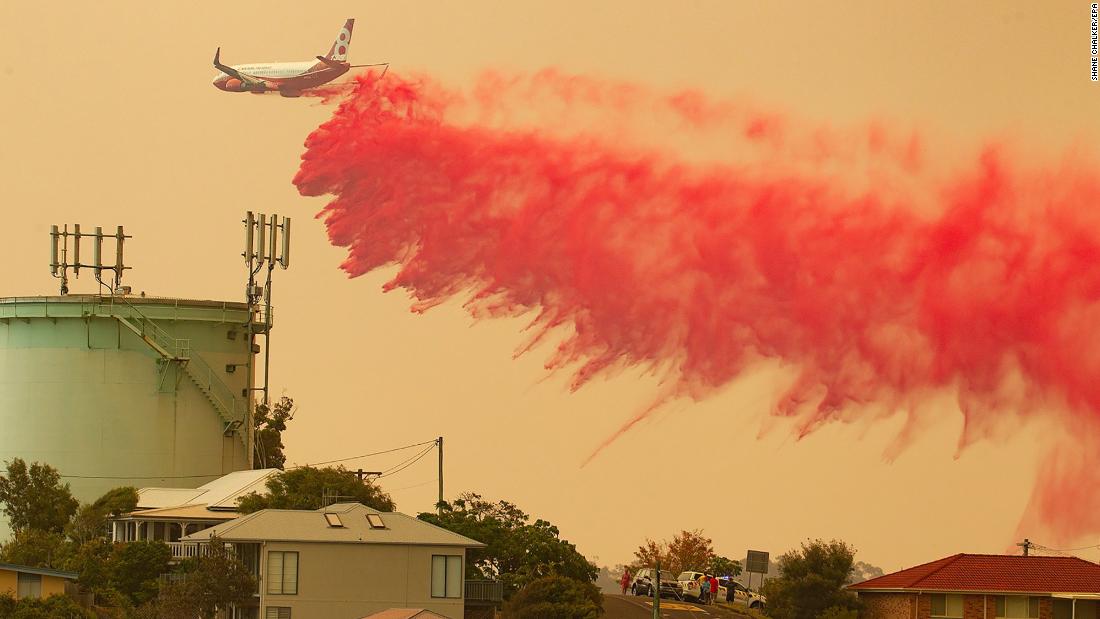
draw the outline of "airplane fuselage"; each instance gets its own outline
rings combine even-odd
[[[213,66],[220,71],[213,81],[213,85],[222,91],[260,93],[276,91],[285,96],[292,97],[299,96],[303,91],[329,82],[347,73],[353,67],[348,60],[348,52],[351,42],[354,19],[347,19],[331,46],[327,54],[305,62],[271,63],[256,63],[237,65],[227,65],[220,62],[220,46],[214,54]]]
[[[247,84],[223,72],[219,72],[213,81],[215,87],[228,92],[246,92],[261,93],[275,90],[286,96],[297,96],[301,91],[327,83],[341,76],[350,69],[350,65],[345,63],[335,66],[317,61],[304,62],[272,63],[259,63],[232,65],[231,68],[263,80],[258,84]]]

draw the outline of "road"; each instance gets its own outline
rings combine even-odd
[[[663,619],[721,619],[734,618],[743,619],[747,616],[725,606],[702,606],[688,602],[679,602],[669,599],[662,599],[661,604],[661,614]],[[643,597],[612,595],[604,594],[604,619],[652,619],[652,599]]]

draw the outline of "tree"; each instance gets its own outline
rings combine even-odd
[[[163,589],[157,599],[141,611],[151,617],[165,618],[176,617],[191,619],[195,617],[211,618],[216,616],[218,611],[232,605],[248,601],[256,591],[257,584],[248,568],[213,535],[209,541],[208,554],[186,561],[180,566],[181,582],[171,584]]]
[[[113,488],[100,497],[93,503],[92,507],[108,516],[116,516],[134,511],[139,500],[138,490],[135,487],[129,486]]]
[[[136,605],[143,604],[156,596],[159,589],[159,576],[168,571],[171,554],[170,548],[161,541],[138,541],[115,545],[106,566],[108,585],[123,594]]]
[[[467,577],[497,580],[503,582],[505,597],[509,598],[522,587],[543,577],[552,575],[564,577],[587,583],[594,582],[599,572],[598,568],[577,551],[574,545],[560,538],[559,529],[547,521],[540,519],[530,522],[530,517],[516,506],[506,501],[491,502],[474,493],[464,493],[452,502],[442,504],[442,513],[421,513],[418,517],[422,520],[484,543],[486,548],[468,550],[467,555]]]
[[[648,538],[645,541],[634,553],[635,560],[629,566],[632,573],[636,573],[640,569],[648,567],[655,567],[659,559],[663,569],[670,564],[670,558],[667,549],[667,544],[657,542]]]
[[[713,549],[712,540],[704,536],[701,530],[697,529],[693,531],[683,530],[670,541],[667,546],[669,558],[669,570],[676,574],[686,570],[697,571],[706,571],[715,555]]]
[[[261,495],[254,492],[239,498],[238,511],[243,514],[251,513],[263,509],[317,509],[321,507],[324,494],[338,495],[341,501],[355,501],[381,511],[395,511],[395,505],[390,496],[378,487],[367,481],[362,481],[342,466],[321,468],[307,466],[276,473],[267,480],[268,495]]]
[[[254,456],[254,468],[276,468],[283,469],[286,461],[282,439],[282,433],[286,430],[287,422],[293,418],[295,408],[293,399],[283,395],[274,405],[262,403],[256,405],[253,418],[256,431],[256,452]]]
[[[0,594],[0,617],[11,619],[96,619],[95,613],[82,608],[71,598],[64,595],[54,594],[44,599],[34,598],[25,598],[17,600],[8,592]]]
[[[101,536],[89,540],[78,547],[66,568],[79,574],[78,581],[82,587],[88,590],[101,591],[110,588],[110,574],[111,558],[117,546]]]
[[[812,540],[803,543],[800,549],[787,552],[778,561],[780,576],[765,582],[761,590],[767,598],[769,615],[778,619],[815,619],[828,610],[830,616],[835,618],[847,611],[858,609],[858,599],[854,594],[844,589],[848,577],[852,570],[855,553],[853,548],[841,541]]]
[[[715,555],[711,560],[708,571],[718,576],[723,576],[734,577],[739,576],[742,572],[742,566],[740,561],[727,559],[729,558]]]
[[[852,571],[848,578],[847,584],[854,584],[885,575],[883,569],[862,561],[858,561],[854,563]]]
[[[25,528],[14,533],[13,537],[0,547],[0,562],[36,567],[63,570],[68,568],[73,554],[73,548],[60,533],[32,528]]]
[[[118,487],[107,492],[93,503],[82,505],[67,525],[66,534],[76,545],[82,545],[95,538],[106,538],[108,532],[107,525],[109,517],[131,512],[135,509],[138,501],[137,489],[133,487]]]
[[[33,463],[29,468],[22,459],[16,458],[7,463],[7,476],[0,476],[0,500],[4,505],[4,512],[8,517],[12,531],[17,532],[30,528],[60,533],[76,511],[79,503],[72,495],[68,484],[62,484],[57,470],[44,463]]]
[[[603,613],[603,596],[592,582],[587,582],[556,575],[552,575],[539,578],[527,584],[507,603],[505,615],[513,619],[595,619]]]
[[[677,574],[686,570],[708,572],[714,555],[711,539],[704,536],[701,530],[688,531],[684,530],[667,542],[658,542],[647,538],[644,544],[635,551],[635,560],[631,566],[633,571],[646,567],[655,567],[656,560],[660,557],[662,568]]]
[[[66,536],[75,544],[79,546],[96,538],[105,536],[106,530],[106,517],[90,504],[83,504],[71,519],[65,529]]]

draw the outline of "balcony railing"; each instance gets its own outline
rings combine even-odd
[[[497,581],[465,580],[465,602],[476,605],[499,605],[503,599],[503,584]]]
[[[199,556],[206,556],[209,552],[209,548],[208,544],[202,544],[194,542],[166,542],[172,553],[172,559],[184,559],[195,558]]]
[[[173,559],[185,559],[206,556],[210,553],[210,548],[209,543],[203,542],[165,542],[171,550]],[[224,544],[231,554],[238,552],[233,544],[229,543]]]

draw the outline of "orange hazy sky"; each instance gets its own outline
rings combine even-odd
[[[0,254],[3,296],[54,293],[47,268],[49,224],[122,225],[135,237],[128,245],[129,284],[152,295],[240,300],[244,288],[239,217],[248,209],[295,217],[292,268],[276,274],[273,391],[293,396],[300,407],[286,439],[291,462],[314,462],[446,436],[448,495],[467,490],[509,500],[554,524],[590,558],[609,565],[626,562],[645,537],[666,538],[683,529],[704,529],[720,554],[741,558],[747,547],[781,553],[807,537],[841,538],[855,545],[861,559],[891,570],[958,552],[1002,552],[1014,539],[1045,437],[1060,430],[1038,421],[1013,421],[996,440],[983,441],[955,456],[962,419],[950,392],[925,403],[935,419],[893,463],[882,456],[903,424],[899,415],[873,425],[832,425],[796,443],[781,424],[760,439],[758,433],[788,376],[778,370],[753,373],[704,402],[676,402],[632,430],[584,468],[583,458],[657,391],[653,378],[627,372],[569,394],[566,375],[545,376],[543,348],[514,360],[523,320],[472,323],[457,301],[415,316],[402,292],[381,293],[387,271],[349,280],[338,269],[344,251],[330,246],[320,223],[312,219],[325,201],[300,197],[291,183],[305,136],[333,110],[312,100],[222,93],[211,86],[213,51],[220,44],[225,62],[304,60],[325,52],[345,17],[357,17],[351,60],[358,63],[389,61],[395,71],[425,73],[459,89],[487,69],[527,72],[549,67],[668,89],[696,88],[716,98],[745,97],[807,122],[842,127],[876,120],[932,136],[931,158],[965,158],[987,139],[1004,140],[1033,157],[1056,157],[1069,150],[1093,152],[1100,136],[1100,85],[1089,80],[1089,4],[1085,2],[847,2],[843,3],[688,1],[466,2],[0,3],[0,199],[6,212]],[[403,512],[429,510],[435,499],[435,461],[428,457],[385,483]],[[351,463],[370,470],[400,461],[400,455]],[[92,281],[80,280],[73,291],[93,291]]]

